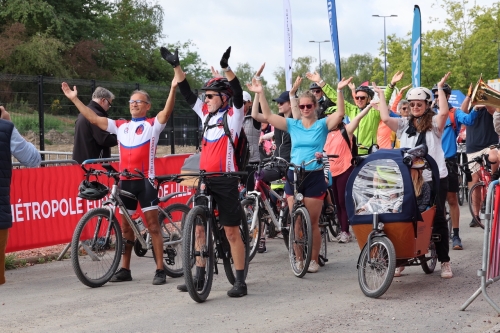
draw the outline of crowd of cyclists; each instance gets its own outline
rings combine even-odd
[[[423,143],[427,145],[429,154],[437,163],[440,175],[439,184],[440,194],[436,201],[437,208],[432,233],[441,235],[441,241],[436,243],[437,256],[441,264],[441,278],[452,278],[449,251],[449,232],[445,214],[445,201],[449,203],[451,217],[453,224],[452,249],[463,249],[459,233],[457,143],[456,139],[462,126],[467,128],[467,154],[472,158],[486,152],[490,155],[490,162],[496,163],[498,152],[490,152],[490,146],[499,142],[496,127],[500,132],[500,117],[493,107],[477,105],[469,109],[469,94],[459,110],[448,104],[452,88],[446,83],[451,74],[447,72],[433,88],[402,86],[389,107],[388,103],[404,73],[398,71],[384,90],[373,83],[356,86],[352,78],[342,79],[334,88],[322,79],[317,72],[303,75],[310,81],[306,91],[299,91],[304,76],[298,75],[291,90],[283,92],[272,100],[278,106],[278,114],[271,112],[261,77],[264,64],[246,86],[246,92],[228,63],[231,47],[221,57],[222,75],[212,69],[213,77],[201,88],[202,94],[198,96],[192,90],[180,65],[178,53],[162,48],[162,57],[173,66],[175,75],[166,109],[154,118],[146,118],[150,103],[146,92],[138,91],[133,94],[130,101],[132,118],[131,122],[105,120],[90,114],[76,96],[76,91],[63,84],[64,92],[90,121],[105,130],[121,135],[120,146],[134,146],[141,143],[128,141],[127,136],[141,126],[141,133],[150,139],[156,135],[156,128],[163,128],[172,110],[176,88],[204,123],[201,147],[200,169],[210,172],[227,172],[238,171],[233,143],[238,141],[238,135],[243,128],[250,146],[250,159],[247,167],[248,175],[243,181],[247,191],[253,190],[253,172],[262,160],[274,155],[297,165],[315,158],[323,158],[324,162],[319,161],[306,166],[300,189],[312,223],[312,259],[307,272],[315,273],[320,269],[318,257],[321,243],[319,225],[320,216],[331,177],[333,198],[326,198],[334,206],[342,229],[338,237],[339,244],[352,241],[345,205],[346,184],[358,156],[364,156],[378,149],[413,148]],[[219,219],[229,241],[236,271],[236,281],[227,294],[231,297],[240,297],[247,294],[244,270],[244,248],[238,228],[241,216],[238,179],[214,176],[206,183],[218,205]],[[120,149],[120,169],[133,161],[148,160],[148,155],[156,146],[156,142],[145,149]],[[285,164],[276,163],[263,169],[263,181],[269,183],[289,175],[293,180],[292,172]],[[140,187],[131,185],[138,180],[125,183],[140,199],[141,206],[146,213],[154,209],[156,202],[148,199],[147,182]],[[128,241],[124,264],[111,281],[130,281],[130,236]],[[286,181],[285,188],[291,212],[293,203],[293,191],[290,183]],[[166,282],[159,263],[153,284],[161,284]],[[414,174],[428,183],[432,181],[428,171]],[[196,267],[196,278],[202,282],[206,267]],[[266,252],[265,234],[259,242],[259,252]],[[355,104],[348,103],[343,96],[350,89]],[[158,223],[149,212],[147,219],[149,227]],[[471,165],[472,184],[478,179],[475,175],[476,166]],[[427,187],[421,184],[418,189],[428,197]],[[230,129],[231,138],[224,132],[224,120]],[[178,290],[187,291],[186,285],[179,285]],[[394,272],[399,277],[403,267]],[[149,173],[155,175],[150,165]]]

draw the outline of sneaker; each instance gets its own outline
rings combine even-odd
[[[153,281],[152,285],[159,285],[166,284],[166,271],[164,270],[158,270],[157,268]]]
[[[303,261],[296,261],[296,266],[299,271],[300,271],[304,268],[304,264]]]
[[[346,232],[344,232],[342,231],[340,235],[339,242],[340,243],[346,243],[350,242],[351,238],[351,235]]]
[[[198,291],[202,291],[204,286],[204,279],[200,280],[199,281],[197,277],[193,277],[194,282],[196,286],[196,290]],[[184,284],[177,286],[177,289],[182,292],[187,292],[188,290],[186,285]]]
[[[441,277],[444,278],[452,278],[453,276],[452,269],[451,271],[451,266],[449,262],[442,262],[441,265]]]
[[[479,227],[479,224],[474,220],[476,219],[472,219],[472,220],[469,225],[471,228]]]
[[[258,249],[258,253],[266,253],[267,251],[265,241],[266,240],[261,238],[259,242]]]
[[[242,282],[236,281],[233,286],[233,288],[228,291],[227,294],[230,297],[241,297],[247,295],[247,287],[246,283]]]
[[[395,270],[394,277],[398,277],[402,276],[401,272],[404,270],[404,266],[399,266],[401,267],[397,267]]]
[[[132,281],[131,270],[129,270],[124,268],[120,268],[113,276],[110,281],[111,282],[119,282]]]
[[[314,273],[318,272],[319,268],[319,264],[314,260],[311,260],[311,261],[308,268],[308,272],[310,273]]]
[[[453,250],[462,250],[463,248],[461,241],[461,239],[457,236],[453,236],[452,242]]]

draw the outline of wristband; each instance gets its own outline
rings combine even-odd
[[[319,85],[320,85],[324,83],[324,80],[322,79],[316,83]]]
[[[390,82],[389,86],[392,90],[393,89],[395,88],[395,84],[391,83]]]
[[[337,92],[341,92],[340,93],[343,91],[338,89],[337,88]]]
[[[225,72],[227,72],[231,71],[231,69],[229,65],[227,68],[223,68],[224,73]]]
[[[261,76],[254,75],[254,78],[259,81],[261,80]]]

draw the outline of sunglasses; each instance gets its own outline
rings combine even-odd
[[[406,111],[407,109],[407,107],[402,107],[401,110]]]
[[[422,102],[410,102],[409,104],[411,108],[418,107],[420,108],[424,106],[425,104]]]
[[[319,93],[323,91],[320,89],[311,89],[312,93]]]
[[[358,100],[365,100],[366,98],[366,96],[356,96],[355,99]]]
[[[140,104],[144,103],[146,104],[150,104],[146,101],[140,100],[129,100],[129,104],[133,104],[135,103]],[[109,101],[108,102],[109,104]]]
[[[284,105],[284,102],[278,102],[276,103],[280,106]]]
[[[220,95],[218,94],[205,94],[205,98],[207,98],[211,100],[212,98],[217,97]]]
[[[306,104],[302,105],[299,105],[299,107],[301,110],[306,109],[311,109],[313,108],[313,104]]]
[[[438,97],[437,93],[435,96],[434,94],[434,99],[437,99]]]

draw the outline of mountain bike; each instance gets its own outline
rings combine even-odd
[[[186,217],[183,235],[183,261],[185,284],[190,295],[193,300],[200,303],[205,301],[210,293],[214,274],[218,274],[218,260],[222,260],[227,279],[231,284],[235,284],[235,270],[230,245],[225,233],[224,227],[219,224],[218,212],[207,184],[207,178],[211,176],[224,177],[240,177],[246,175],[246,172],[206,172],[202,170],[200,173],[182,174],[182,177],[199,177],[198,187],[193,202],[193,207]],[[247,222],[242,211],[239,229],[245,250],[245,277],[248,271],[249,253],[249,235]],[[197,275],[197,267],[205,267],[205,275],[202,281]]]
[[[103,175],[113,179],[113,184],[109,193],[109,198],[102,203],[102,207],[89,210],[80,220],[75,229],[71,244],[71,258],[74,271],[80,281],[84,284],[93,288],[102,286],[110,280],[117,269],[125,249],[121,228],[115,214],[115,209],[118,208],[122,215],[122,221],[129,224],[142,250],[152,248],[147,236],[141,232],[144,227],[141,219],[132,219],[121,199],[120,195],[126,196],[135,199],[134,195],[119,188],[120,175],[126,178],[143,178],[142,174],[134,174],[127,171],[118,172],[110,164],[101,164],[108,171],[88,169],[82,164],[88,182],[90,176],[96,177]],[[164,268],[167,274],[172,277],[182,276],[183,271],[181,257],[182,231],[185,217],[189,209],[186,205],[175,204],[160,210],[160,227],[162,233],[165,259]],[[175,176],[158,176],[154,178],[158,184],[168,181],[175,181]],[[176,192],[159,199],[164,202],[182,192]]]

